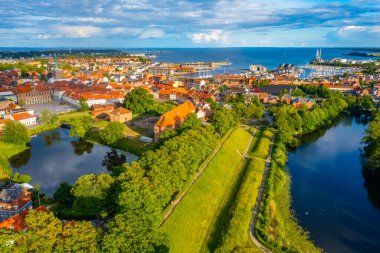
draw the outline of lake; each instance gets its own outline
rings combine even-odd
[[[110,147],[91,143],[76,137],[69,137],[69,129],[60,128],[55,130],[42,133],[32,138],[30,143],[31,148],[11,158],[10,162],[14,172],[18,172],[22,174],[29,174],[32,178],[31,184],[38,183],[40,187],[40,191],[47,194],[48,196],[52,196],[60,183],[64,181],[70,184],[74,184],[81,175],[94,173],[96,174],[107,173],[107,169],[101,164],[105,157],[112,149]],[[127,152],[117,151],[123,153],[126,157],[126,162],[130,163],[138,158],[136,155]]]
[[[359,123],[357,119],[347,116],[339,119],[332,126],[305,137],[302,145],[289,152],[289,159],[287,165],[292,178],[292,185],[291,192],[293,201],[292,205],[301,226],[310,232],[312,240],[327,252],[352,253],[371,253],[380,252],[380,221],[379,194],[375,191],[367,188],[361,173],[362,168],[360,160],[360,153],[361,141],[365,133],[366,124]]]

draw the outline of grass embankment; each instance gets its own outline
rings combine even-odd
[[[219,231],[210,241],[210,248],[216,252],[262,252],[253,243],[250,237],[250,227],[252,219],[252,209],[254,208],[257,198],[265,169],[266,161],[270,151],[271,140],[273,136],[273,130],[269,129],[263,130],[264,129],[258,131],[248,156],[249,157],[244,164],[245,173],[238,192],[234,197],[234,202],[227,215],[223,217],[222,216],[224,225],[222,231]]]
[[[168,235],[170,243],[170,251],[183,253],[188,252],[199,252],[219,210],[223,204],[225,197],[228,193],[240,168],[240,162],[248,144],[251,136],[248,132],[238,127],[231,135],[223,146],[206,168],[199,178],[189,190],[187,194],[173,212],[172,214],[160,229]]]
[[[256,236],[261,243],[265,245],[274,252],[292,252],[307,253],[322,252],[322,250],[316,247],[310,239],[308,232],[304,231],[302,227],[298,224],[291,207],[291,199],[290,188],[291,182],[289,174],[284,168],[287,158],[285,145],[277,143],[272,157],[272,161],[265,187],[264,193],[259,212],[258,219],[255,230]]]
[[[91,117],[91,115],[89,111],[77,111],[73,112],[69,112],[58,114],[58,119],[56,123],[52,124],[42,124],[35,127],[29,129],[29,132],[31,136],[36,135],[43,132],[53,130],[57,128],[62,124],[65,123],[69,123],[75,120],[77,120],[84,116]]]
[[[17,145],[9,143],[0,142],[0,180],[6,179],[10,177],[12,173],[9,163],[8,159],[13,156],[23,151],[28,148],[26,145]]]

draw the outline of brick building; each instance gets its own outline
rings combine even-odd
[[[52,101],[51,94],[49,88],[42,86],[25,86],[21,87],[17,87],[17,99],[20,103],[20,101],[24,101],[26,105],[31,104],[47,103]]]

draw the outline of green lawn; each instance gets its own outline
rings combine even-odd
[[[200,177],[189,190],[187,194],[176,208],[168,219],[160,229],[167,234],[170,241],[170,251],[183,253],[188,252],[200,252],[205,243],[206,238],[212,228],[215,218],[218,214],[240,169],[239,167],[242,157],[242,155],[245,151],[250,139],[250,133],[238,127],[231,135],[224,145],[207,167]]]
[[[258,196],[258,192],[262,181],[262,177],[265,169],[265,160],[268,156],[270,149],[270,145],[273,134],[273,130],[259,130],[256,136],[249,154],[250,159],[248,159],[245,165],[245,174],[241,183],[239,186],[239,190],[234,199],[235,200],[227,215],[224,217],[224,225],[220,233],[212,238],[214,242],[211,244],[212,248],[216,252],[230,252],[234,251],[247,252],[261,252],[253,243],[250,237],[250,226],[252,218],[252,212]]]
[[[11,157],[23,151],[27,148],[25,145],[17,145],[9,143],[0,142],[0,180],[6,177],[6,175],[11,175],[11,171],[8,160]]]

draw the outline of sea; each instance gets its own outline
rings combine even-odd
[[[316,57],[316,50],[321,49],[322,53],[322,58],[327,60],[335,58],[341,58],[361,60],[375,60],[379,57],[369,57],[346,55],[346,54],[354,52],[364,53],[379,52],[379,48],[306,48],[284,47],[232,47],[222,48],[217,48],[109,48],[112,49],[118,49],[133,54],[139,54],[144,53],[158,56],[152,60],[158,62],[172,62],[176,63],[193,62],[228,62],[231,64],[219,68],[218,72],[232,73],[243,72],[249,70],[249,65],[254,64],[264,65],[269,69],[274,69],[283,63],[290,63],[299,66],[306,65]],[[0,51],[4,50],[11,51],[48,50],[69,49],[67,48],[4,48],[0,47]],[[108,49],[106,48],[93,48],[96,49]],[[82,48],[87,50],[89,48]]]

